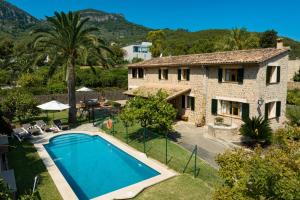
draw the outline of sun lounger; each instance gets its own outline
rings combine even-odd
[[[27,130],[22,127],[21,128],[17,128],[13,129],[13,136],[15,137],[21,142],[23,139],[31,137],[31,135]]]
[[[35,127],[37,128],[42,132],[49,131],[50,129],[50,128],[43,120],[39,120],[35,122]]]
[[[60,130],[68,130],[69,129],[69,125],[63,125],[61,120],[59,119],[57,120],[53,120],[54,125]]]
[[[42,133],[41,132],[40,129],[39,129],[35,127],[30,124],[23,124],[22,127],[28,132],[33,135],[37,135]]]

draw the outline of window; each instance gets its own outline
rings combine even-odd
[[[141,79],[144,78],[144,69],[142,68],[132,68],[132,78],[137,78]]]
[[[268,120],[269,119],[277,117],[280,117],[281,113],[281,102],[279,101],[273,101],[275,102],[270,102],[265,104],[265,116]]]
[[[274,83],[279,83],[280,81],[280,66],[268,66],[267,69],[266,80],[267,84]]]
[[[221,82],[234,82],[243,83],[244,75],[244,69],[242,68],[219,68],[218,73],[218,81]]]
[[[228,82],[237,82],[237,80],[238,70],[236,69],[225,69],[225,81]]]
[[[241,103],[237,102],[227,101],[221,100],[221,109],[220,114],[226,115],[230,115],[240,117],[241,115]]]
[[[139,47],[137,46],[133,46],[133,52],[137,53],[138,51],[139,53]]]
[[[195,97],[189,96],[187,96],[187,108],[190,108],[193,112],[195,108]]]
[[[168,69],[164,68],[163,69],[159,69],[159,77],[160,81],[162,78],[164,80],[168,80]]]
[[[185,80],[189,81],[190,79],[190,69],[188,68],[179,68],[178,71],[178,80]]]

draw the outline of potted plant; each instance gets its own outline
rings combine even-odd
[[[213,124],[218,125],[222,125],[224,121],[224,118],[222,117],[216,117],[215,119],[215,123]]]

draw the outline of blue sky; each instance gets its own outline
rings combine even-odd
[[[215,28],[226,28],[245,27],[252,31],[263,31],[267,29],[274,29],[278,31],[280,35],[287,36],[300,41],[300,0],[285,0],[283,1],[275,0],[186,0],[95,0],[7,0],[38,18],[44,18],[45,15],[52,16],[54,11],[65,11],[92,8],[108,12],[117,13],[122,13],[129,21],[149,27],[154,28],[169,28],[173,29],[182,28],[192,31]]]

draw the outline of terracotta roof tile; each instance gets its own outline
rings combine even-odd
[[[190,65],[203,65],[226,64],[231,64],[254,63],[261,63],[286,52],[288,52],[288,48],[279,49],[273,48],[265,48],[263,49],[239,50],[235,51],[217,52],[211,53],[195,54],[175,56],[160,57],[147,60],[141,62],[128,65],[130,67],[145,67],[166,66]]]

